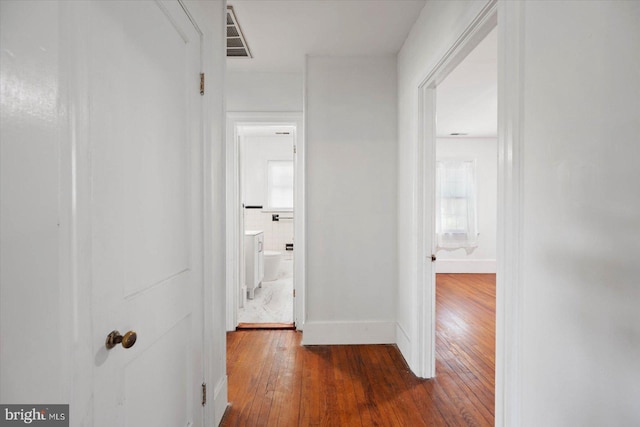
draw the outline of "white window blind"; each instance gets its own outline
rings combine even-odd
[[[293,161],[268,161],[267,170],[267,186],[268,208],[273,209],[284,209],[289,210],[293,209],[294,195],[294,174]]]
[[[437,160],[436,165],[436,228],[437,250],[454,250],[462,248],[469,254],[478,246],[477,206],[476,171],[476,160],[455,160]]]

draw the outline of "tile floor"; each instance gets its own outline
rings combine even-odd
[[[277,280],[271,281],[263,281],[262,287],[255,290],[254,300],[247,299],[244,307],[239,309],[238,314],[238,319],[239,323],[293,323],[293,260],[282,260],[280,268],[280,272]]]

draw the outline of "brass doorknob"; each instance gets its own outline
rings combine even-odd
[[[113,330],[107,337],[105,345],[107,349],[110,349],[121,343],[125,349],[132,347],[135,343],[137,339],[137,335],[135,331],[128,331],[123,337],[117,330]]]

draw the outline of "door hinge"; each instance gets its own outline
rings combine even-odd
[[[207,397],[207,388],[206,383],[202,383],[202,406],[205,406]]]
[[[203,95],[204,95],[205,81],[205,75],[204,73],[200,73],[200,94]]]
[[[293,153],[296,154],[297,150],[295,144],[293,147]]]
[[[295,299],[296,295],[296,291],[297,290],[293,289],[293,296]]]

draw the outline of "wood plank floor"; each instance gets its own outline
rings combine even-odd
[[[436,379],[427,380],[416,378],[409,370],[397,347],[390,345],[316,346],[300,347],[301,333],[293,331],[273,330],[229,332],[227,338],[229,397],[231,403],[220,425],[227,426],[492,426],[494,422],[495,309],[495,275],[479,274],[438,274],[437,279],[437,296]]]

